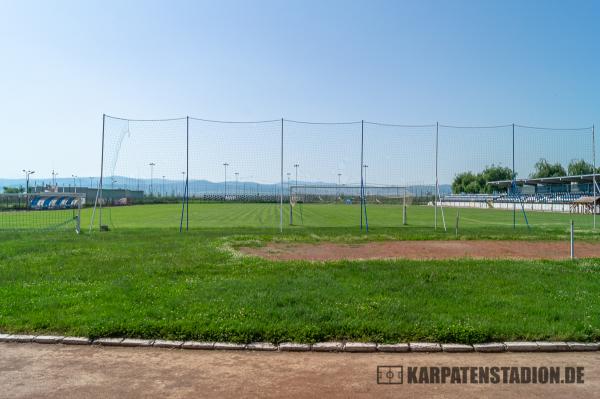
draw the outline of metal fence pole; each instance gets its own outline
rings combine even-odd
[[[516,189],[515,176],[515,125],[513,122],[512,127],[512,180],[511,189],[513,196]],[[514,197],[513,199],[513,229],[516,229],[516,204],[514,201]]]
[[[280,232],[283,232],[283,188],[284,190],[283,181],[283,171],[284,165],[283,167],[284,147],[284,120],[282,117],[281,122],[281,142],[280,175]]]
[[[439,126],[439,122],[436,122],[435,148],[435,182],[434,205],[435,209],[434,214],[434,229],[437,229],[437,213],[438,191],[438,142]]]
[[[102,132],[101,155],[101,165],[100,178],[97,191],[93,210],[90,222],[90,232],[92,231],[95,215],[96,207],[99,206],[99,226],[101,231],[102,221],[102,197],[103,175],[104,154],[105,140],[105,124],[106,114],[103,114],[102,121]]]
[[[460,213],[460,209],[457,209],[456,217],[455,228],[455,236],[458,237],[459,229],[459,223]]]
[[[593,212],[593,229],[596,229],[596,210],[597,212],[596,206],[597,208],[596,201],[596,156],[595,133],[595,125],[593,125],[592,128],[592,140],[593,162],[593,208],[592,206]]]
[[[186,191],[186,231],[190,230],[189,229],[189,115],[186,118]]]
[[[574,223],[572,219],[571,218],[570,227],[570,258],[573,259],[574,259],[575,255],[574,254]]]
[[[360,201],[360,228],[362,232],[363,226],[363,211],[364,191],[363,180],[364,148],[364,121],[361,120],[361,158],[360,162],[361,178]]]
[[[402,223],[403,225],[407,225],[407,220],[406,195],[406,188],[404,188],[403,199],[403,208],[402,219]]]

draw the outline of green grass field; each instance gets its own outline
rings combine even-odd
[[[593,230],[592,215],[540,212],[527,212],[530,228],[527,227],[522,213],[518,210],[516,214],[516,225],[513,229],[513,211],[486,209],[468,209],[444,208],[447,233],[443,228],[442,211],[438,210],[438,230],[433,229],[435,216],[434,208],[430,206],[408,206],[408,225],[402,226],[402,207],[397,205],[369,205],[367,213],[369,229],[373,240],[382,235],[403,239],[455,239],[456,216],[459,211],[459,234],[461,238],[517,239],[564,239],[569,231],[570,220],[574,220],[579,239],[595,240],[597,236]],[[279,232],[280,209],[278,204],[214,203],[190,203],[189,214],[189,228],[199,230],[222,230],[225,234],[232,229],[258,230],[262,233]],[[290,225],[289,205],[283,205],[283,235],[306,235],[324,233],[332,239],[340,236],[360,234],[361,213],[358,205],[308,204],[293,208],[293,225]],[[108,208],[103,211],[103,223],[114,229],[179,229],[181,214],[181,204],[160,204]],[[41,229],[66,224],[71,228],[73,211],[55,211],[15,212],[0,212],[0,227],[11,229]],[[89,229],[92,208],[85,208],[82,212],[81,226],[85,232]],[[188,216],[184,214],[184,227]],[[96,225],[100,215],[96,214]],[[600,217],[597,224],[600,230]]]
[[[445,209],[449,231],[433,230],[433,207],[415,206],[408,208],[409,226],[401,226],[401,207],[379,205],[369,207],[370,234],[359,231],[359,207],[342,205],[304,205],[302,225],[290,226],[285,222],[283,234],[278,232],[279,208],[271,204],[190,204],[190,231],[182,235],[178,231],[181,208],[176,205],[151,205],[115,208],[104,213],[105,220],[112,220],[112,231],[87,233],[91,210],[83,210],[83,235],[62,231],[0,231],[0,331],[70,334],[92,336],[116,336],[237,341],[308,342],[341,339],[387,342],[414,340],[432,340],[448,342],[475,342],[523,339],[599,340],[600,336],[600,260],[596,259],[569,261],[488,261],[482,260],[406,261],[276,262],[241,256],[234,249],[242,245],[261,245],[271,240],[308,241],[330,240],[347,242],[394,239],[456,239],[453,226],[457,210]],[[528,212],[532,228],[527,230],[520,217],[517,229],[512,229],[512,211],[461,209],[459,239],[566,239],[571,215]],[[590,216],[575,215],[578,238],[596,240]],[[294,219],[301,220],[298,207]],[[287,207],[284,221],[290,220]]]
[[[189,216],[192,228],[268,227],[278,228],[280,219],[279,204],[209,203],[190,203]],[[326,227],[352,228],[360,226],[360,207],[356,205],[314,204],[296,205],[293,212],[294,226],[289,225],[289,206],[284,204],[283,217],[285,229],[300,229]],[[109,209],[114,226],[131,228],[144,227],[179,227],[182,205],[174,204],[167,205],[151,205],[127,207],[117,207]],[[476,228],[513,228],[513,211],[486,209],[460,209],[459,227],[469,229]],[[584,230],[592,228],[592,215],[540,212],[526,212],[531,226],[542,230],[567,229],[571,218],[575,221],[577,228]],[[368,222],[371,229],[386,228],[402,228],[402,207],[397,205],[369,205],[367,209]],[[435,215],[433,206],[409,206],[407,214],[410,227],[433,227]],[[448,228],[455,228],[457,208],[444,208],[444,214]],[[518,210],[516,214],[516,224],[518,228],[526,228],[523,214]],[[83,225],[89,225],[90,209],[86,209],[83,216]],[[438,210],[438,225],[442,226],[441,210]]]

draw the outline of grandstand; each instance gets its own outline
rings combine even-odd
[[[522,204],[525,210],[555,212],[578,213],[600,213],[600,191],[598,184],[599,174],[588,174],[541,178],[528,178],[511,180],[493,181],[487,183],[495,188],[495,194],[453,194],[442,196],[439,205],[449,207],[512,209],[514,204]],[[596,190],[594,190],[594,180],[596,180]]]

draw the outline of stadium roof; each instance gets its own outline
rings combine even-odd
[[[600,181],[600,174],[586,174],[584,175],[575,175],[555,177],[537,178],[516,179],[515,183],[520,186],[527,185],[547,185],[556,184],[579,183],[592,183],[596,175],[596,181]],[[500,181],[491,181],[487,183],[500,188],[510,187],[512,184],[512,180],[502,180]]]
[[[586,197],[581,197],[573,201],[574,204],[591,204],[596,203],[597,205],[600,201],[600,197],[598,196],[595,197],[591,196],[584,196]]]

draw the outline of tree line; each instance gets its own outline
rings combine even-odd
[[[491,194],[496,188],[486,183],[491,181],[510,180],[517,177],[515,172],[514,177],[511,168],[499,166],[492,164],[479,173],[465,172],[456,175],[452,183],[452,192],[456,194],[463,193],[475,194],[479,193],[484,194]],[[571,175],[578,175],[591,174],[594,170],[593,165],[582,159],[576,160],[572,160],[568,165],[566,170],[560,163],[551,163],[542,157],[534,166],[534,170],[529,176],[529,178],[534,178],[557,177]],[[596,173],[600,173],[600,167],[596,169]]]

